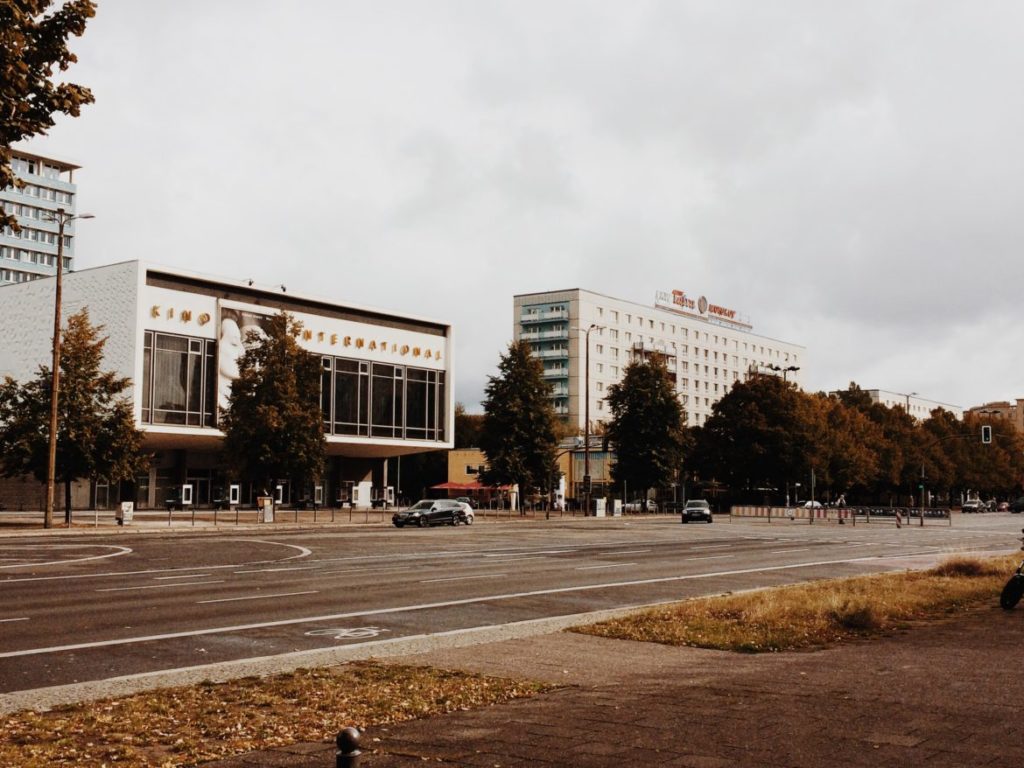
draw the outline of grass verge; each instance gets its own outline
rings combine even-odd
[[[854,638],[864,638],[904,627],[913,622],[943,617],[975,607],[982,601],[994,605],[1002,586],[1019,561],[1014,556],[995,558],[953,558],[930,570],[828,580],[735,595],[691,600],[592,625],[576,627],[571,631],[604,637],[752,653],[816,649]]]
[[[58,708],[48,712],[25,711],[0,718],[0,765],[26,768],[68,766],[77,768],[150,767],[181,766],[297,742],[330,740],[341,727],[379,725],[453,711],[490,705],[539,693],[552,686],[429,668],[361,662],[346,665],[222,683],[207,683]]]

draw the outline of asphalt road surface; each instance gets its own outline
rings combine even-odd
[[[298,531],[275,531],[272,524],[253,532],[117,534],[0,539],[0,693],[357,643],[442,633],[828,577],[921,566],[946,552],[1009,552],[1018,549],[1022,517],[1005,514],[954,517],[952,528],[940,523],[896,529],[892,522],[867,525],[735,522],[719,517],[713,525],[680,525],[678,518],[586,519],[526,522],[516,520],[424,529],[349,526]]]

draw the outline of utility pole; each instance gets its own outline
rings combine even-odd
[[[66,224],[77,219],[87,219],[94,218],[93,214],[70,215],[63,208],[59,208],[48,216],[48,220],[58,224],[57,256],[55,293],[54,326],[52,346],[51,388],[46,503],[44,514],[44,528],[51,528],[53,524],[53,515],[55,504],[55,480],[58,419],[58,398],[60,373],[63,254],[64,233]],[[70,528],[70,510],[66,510],[68,524]]]

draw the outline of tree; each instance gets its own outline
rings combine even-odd
[[[73,0],[59,5],[56,11],[46,13],[53,4],[50,0],[0,0],[0,190],[19,184],[11,167],[11,144],[46,132],[54,123],[53,115],[58,112],[74,117],[79,115],[81,105],[95,101],[89,89],[76,84],[51,82],[55,67],[64,72],[77,58],[67,48],[68,37],[83,35],[87,21],[95,15],[95,3],[90,0]],[[15,216],[0,210],[0,228],[7,226],[19,230]]]
[[[490,377],[485,392],[483,424],[479,436],[479,446],[487,457],[487,468],[482,476],[483,482],[490,484],[518,484],[522,496],[534,489],[548,490],[551,484],[556,444],[556,419],[551,398],[551,386],[544,380],[542,363],[532,355],[529,343],[521,341],[510,344],[507,354],[502,356],[499,365],[499,375]]]
[[[225,449],[229,460],[244,478],[254,482],[270,493],[283,478],[303,484],[321,475],[325,466],[326,447],[320,398],[321,367],[319,359],[299,346],[297,339],[304,326],[288,314],[282,312],[268,319],[262,334],[250,330],[245,342],[245,350],[239,362],[239,376],[232,383],[228,410],[221,416],[220,425],[225,434]]]
[[[769,489],[779,492],[789,483],[809,478],[812,468],[819,476],[825,468],[823,461],[826,436],[820,414],[808,405],[809,396],[797,390],[796,386],[774,376],[754,375],[746,381],[738,383],[714,406],[712,416],[697,430],[693,464],[702,474],[725,482],[734,489],[744,489],[750,497]]]
[[[70,524],[72,483],[80,478],[103,479],[113,482],[132,479],[148,466],[148,458],[142,453],[142,433],[136,429],[131,402],[124,394],[131,385],[131,379],[100,371],[106,338],[99,335],[103,327],[91,325],[88,308],[68,318],[61,347],[56,478],[65,487],[65,521]],[[8,376],[0,388],[0,454],[3,458],[0,470],[7,477],[32,475],[40,482],[47,481],[51,374],[49,367],[41,366],[35,378],[21,385]]]
[[[454,448],[457,449],[478,447],[484,419],[483,414],[468,414],[463,403],[456,403],[454,418]]]
[[[615,449],[616,459],[611,470],[613,482],[619,486],[632,486],[643,491],[642,502],[646,511],[647,489],[666,486],[673,481],[682,463],[684,448],[683,412],[664,362],[658,355],[648,361],[634,361],[625,367],[622,380],[609,388],[607,399],[612,416],[607,425],[606,436]]]

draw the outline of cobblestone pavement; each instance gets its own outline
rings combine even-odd
[[[425,654],[401,661],[562,683],[566,686],[548,694],[495,707],[369,729],[363,736],[362,768],[403,768],[428,762],[464,766],[673,766],[703,768],[732,766],[829,767],[929,766],[933,768],[1024,764],[1024,743],[1019,735],[1017,708],[1024,697],[1024,676],[1019,671],[1024,625],[1024,609],[1006,613],[995,607],[877,640],[809,653],[746,655],[603,639],[564,633]],[[333,746],[322,742],[251,754],[207,764],[207,768],[326,768],[335,764]]]

